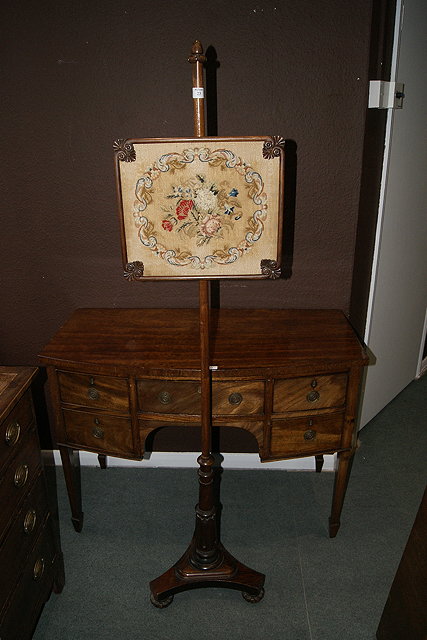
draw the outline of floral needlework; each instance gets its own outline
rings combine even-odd
[[[133,215],[139,241],[147,248],[170,265],[178,267],[186,266],[196,270],[208,269],[214,265],[227,265],[235,262],[253,247],[262,236],[267,219],[268,208],[263,179],[259,172],[247,164],[230,149],[190,148],[182,151],[163,154],[136,181]]]
[[[242,213],[240,202],[237,197],[239,192],[237,188],[231,187],[225,179],[218,186],[213,183],[209,184],[205,176],[198,174],[195,179],[190,179],[186,183],[173,186],[173,191],[166,197],[174,202],[168,206],[163,206],[162,210],[166,215],[162,222],[162,227],[168,231],[182,233],[190,238],[194,238],[198,247],[208,243],[213,238],[224,238],[227,229],[233,229],[235,223],[241,219]]]

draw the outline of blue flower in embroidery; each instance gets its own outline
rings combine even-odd
[[[230,191],[229,196],[233,197],[237,196],[239,192],[238,191],[236,188],[234,188]]]
[[[234,211],[234,205],[233,207],[225,208],[225,212],[224,210],[225,215],[232,215]]]

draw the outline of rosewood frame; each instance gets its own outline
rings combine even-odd
[[[210,279],[228,279],[232,278],[247,279],[279,278],[281,273],[282,219],[284,200],[284,139],[279,136],[207,137],[195,133],[196,137],[188,138],[141,138],[119,139],[114,142],[116,187],[121,235],[121,244],[124,273],[124,277],[129,281],[151,279],[149,280]],[[208,270],[192,274],[188,274],[189,268],[185,275],[169,273],[169,269],[163,269],[160,260],[155,269],[156,273],[147,275],[143,260],[131,260],[129,256],[125,218],[125,202],[126,197],[122,174],[121,166],[136,161],[135,145],[152,145],[168,143],[175,144],[186,144],[201,143],[242,143],[242,152],[237,152],[244,154],[244,143],[263,142],[262,155],[264,160],[273,159],[279,159],[278,184],[274,186],[277,191],[277,200],[273,205],[277,218],[275,246],[268,247],[269,255],[263,256],[259,261],[257,271],[243,267],[242,272],[230,274],[227,269],[233,262],[222,264],[215,269],[222,272],[210,274]],[[195,98],[192,102],[203,102],[203,98]],[[198,113],[199,123],[202,112],[199,107]],[[203,128],[199,130],[204,132],[204,120]],[[141,246],[141,253],[145,252]],[[194,86],[202,88],[199,84]]]

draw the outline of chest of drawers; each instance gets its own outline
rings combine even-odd
[[[53,590],[61,592],[63,584],[63,564],[57,531],[53,526],[48,500],[45,476],[43,471],[31,392],[31,385],[38,369],[24,367],[0,367],[0,574],[0,640],[25,640],[31,637],[41,609]]]
[[[212,333],[210,343],[212,379],[212,419],[214,425],[246,429],[256,438],[261,461],[268,461],[314,455],[320,471],[324,454],[337,453],[336,479],[330,522],[330,536],[336,535],[356,441],[356,415],[358,394],[362,371],[369,359],[343,313],[332,310],[222,310],[212,310]],[[50,392],[55,412],[54,439],[61,453],[75,529],[80,530],[83,522],[79,476],[78,450],[97,452],[101,461],[105,455],[142,459],[146,437],[154,430],[168,425],[191,426],[200,424],[200,359],[197,309],[82,309],[75,312],[44,349],[39,359],[48,369]]]

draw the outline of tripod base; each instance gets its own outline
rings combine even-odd
[[[193,540],[187,550],[177,563],[160,576],[150,582],[151,598],[151,603],[158,608],[165,608],[171,603],[175,594],[188,589],[207,587],[225,587],[240,590],[245,600],[252,603],[260,602],[264,594],[263,588],[265,576],[245,566],[237,560],[219,543],[218,548],[218,561],[210,568],[198,568],[192,560],[194,548]]]

